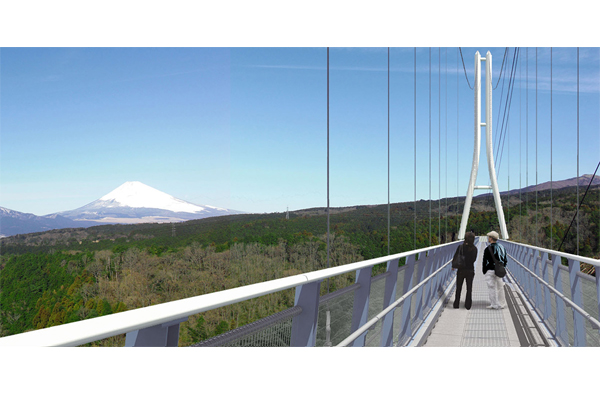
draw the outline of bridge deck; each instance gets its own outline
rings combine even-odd
[[[481,270],[483,251],[486,245],[485,243],[478,243],[478,256],[475,266],[476,273],[473,284],[472,305],[470,310],[464,309],[464,300],[466,292],[466,285],[463,286],[459,309],[453,309],[454,294],[452,294],[430,335],[423,347],[519,347],[523,345],[519,338],[511,313],[510,308],[512,304],[501,310],[487,309],[486,307],[490,304],[486,285]],[[511,290],[509,285],[505,285],[506,289]],[[509,299],[507,294],[507,303]]]

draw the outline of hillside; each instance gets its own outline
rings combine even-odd
[[[289,221],[283,213],[229,215],[171,224],[108,225],[84,229],[76,228],[21,235],[0,239],[0,335],[12,334],[113,313],[324,268],[326,267],[326,222],[325,207],[290,212]],[[576,210],[576,188],[553,190],[552,211],[554,227],[550,228],[550,191],[537,192],[537,214],[535,195],[502,197],[511,240],[557,248]],[[387,254],[387,205],[340,207],[331,210],[331,267]],[[289,290],[193,316],[181,326],[180,345],[188,345],[293,306],[293,291]],[[429,220],[429,201],[417,201],[416,247],[439,243],[439,230],[442,242],[451,241],[459,225],[464,198],[431,201],[432,212]],[[598,257],[600,187],[596,186],[589,192],[581,209],[580,226],[580,255]],[[415,248],[414,202],[391,204],[390,246],[392,254]],[[499,230],[491,198],[475,198],[468,228],[478,234],[484,234],[492,229]],[[352,284],[354,278],[351,273],[331,280],[330,291]],[[572,228],[561,251],[576,252],[576,230]],[[91,344],[106,346],[124,345],[124,335]],[[374,267],[374,274],[382,273],[386,265]],[[328,289],[322,284],[322,294]]]

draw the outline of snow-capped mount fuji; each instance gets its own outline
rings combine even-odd
[[[177,198],[137,181],[126,182],[114,190],[99,199],[84,206],[73,210],[60,212],[55,214],[77,221],[87,221],[101,223],[122,223],[126,224],[154,222],[177,222],[208,217],[242,213],[238,211],[206,205],[197,205]]]

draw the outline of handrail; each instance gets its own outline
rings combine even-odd
[[[576,311],[589,321],[593,325],[595,325],[596,329],[600,329],[600,322],[593,317],[583,309],[576,304],[553,287],[547,283],[541,278],[526,267],[512,256],[508,254],[508,256],[513,260],[533,277],[558,296],[562,299],[565,303]]]
[[[345,339],[335,347],[344,347],[348,345],[374,325],[387,314],[392,311],[398,306],[402,303],[411,295],[431,279],[453,261],[451,260],[444,264],[437,270],[393,303],[373,318],[367,322]]]
[[[171,322],[177,320],[184,320],[189,316],[217,308],[306,284],[389,261],[439,248],[456,244],[461,241],[448,243],[358,262],[259,283],[145,307],[109,315],[13,335],[0,338],[0,346],[76,346],[118,335]]]
[[[576,255],[542,248],[521,243],[502,240],[499,240],[499,242],[505,242],[514,244],[520,246],[526,247],[546,253],[556,255],[562,257],[569,258],[581,262],[592,265],[595,267],[600,267],[600,260]]]

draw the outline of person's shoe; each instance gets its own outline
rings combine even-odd
[[[501,308],[498,306],[494,306],[491,305],[486,307],[488,309],[493,309],[497,310]]]
[[[464,307],[468,310],[470,310],[471,307]]]
[[[459,308],[459,304],[455,303],[453,303],[453,307],[454,309],[458,309]]]

